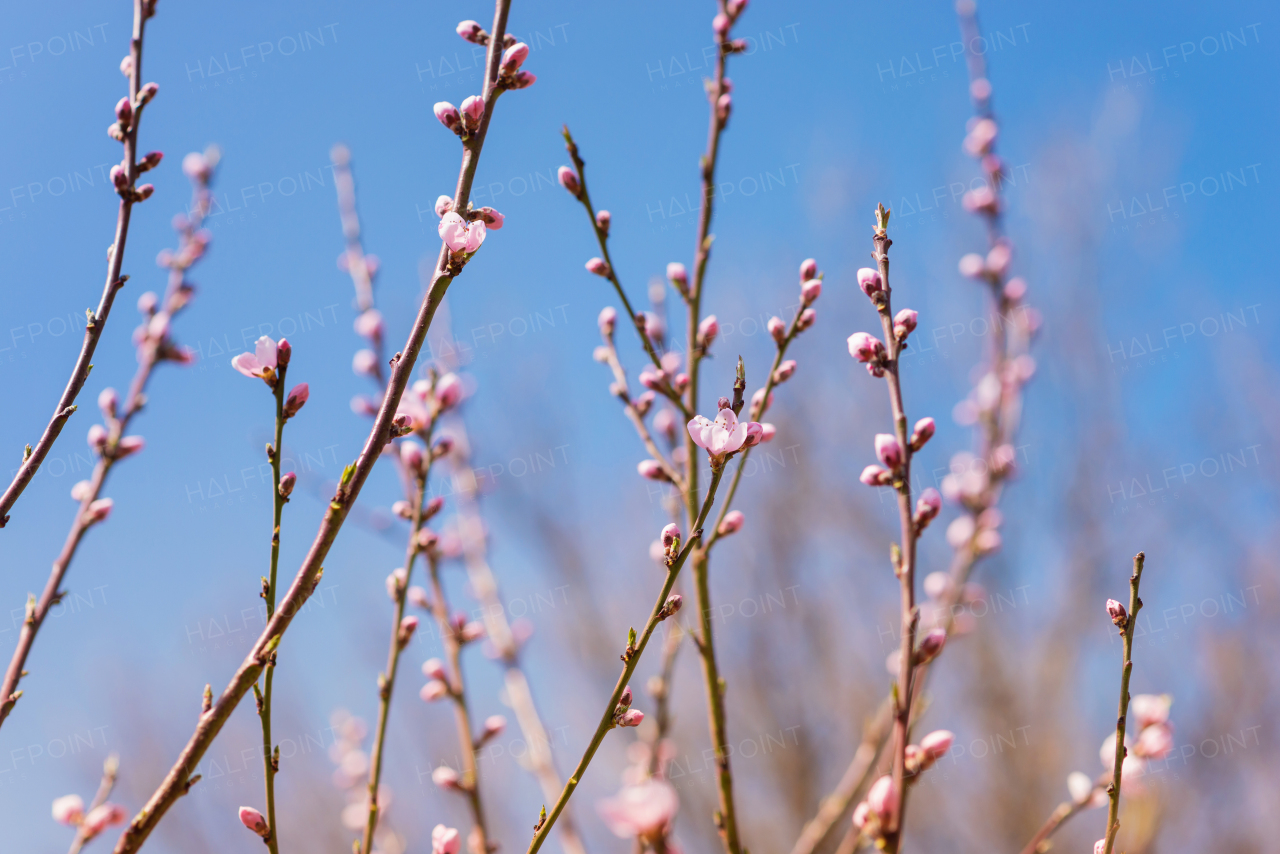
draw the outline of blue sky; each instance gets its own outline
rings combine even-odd
[[[133,300],[164,281],[151,259],[175,240],[167,222],[189,201],[180,155],[216,142],[222,149],[211,252],[192,275],[200,294],[173,332],[203,357],[191,368],[161,367],[136,428],[149,445],[111,475],[114,516],[88,536],[69,578],[82,601],[41,632],[26,693],[0,744],[1,815],[26,850],[52,850],[66,834],[43,817],[53,796],[90,791],[107,748],[148,769],[138,791],[175,755],[204,683],[225,684],[256,621],[256,578],[265,568],[270,487],[259,466],[271,415],[269,395],[230,369],[229,360],[260,334],[287,335],[295,346],[290,378],[310,382],[312,398],[285,438],[302,483],[285,519],[283,568],[296,567],[319,520],[327,486],[357,453],[368,428],[347,403],[366,383],[352,374],[352,285],[333,263],[342,247],[328,152],[337,141],[352,148],[366,247],[383,261],[377,289],[392,348],[404,339],[420,296],[419,265],[438,251],[432,203],[455,182],[460,146],[432,117],[431,104],[480,92],[480,52],[452,33],[457,18],[492,19],[484,4],[179,4],[164,0],[148,27],[143,76],[161,87],[142,124],[142,148],[164,150],[153,198],[136,208],[124,268],[132,277],[109,321],[81,407],[0,537],[0,637],[12,639],[27,591],[39,589],[74,512],[67,490],[86,472],[94,396],[132,375]],[[1020,4],[982,3],[1002,154],[1013,169],[1008,227],[1045,326],[1024,432],[1029,463],[1007,516],[1014,531],[997,575],[1048,597],[1061,585],[1064,495],[1093,448],[1106,446],[1086,490],[1118,569],[1138,547],[1165,558],[1173,606],[1249,586],[1237,561],[1258,547],[1275,510],[1275,275],[1276,7],[1265,3]],[[567,123],[583,150],[595,203],[612,211],[614,260],[635,301],[669,260],[692,261],[698,156],[705,142],[710,5],[514,2],[509,29],[529,43],[537,85],[500,100],[473,195],[507,216],[449,293],[449,317],[478,391],[466,407],[478,463],[491,472],[495,563],[511,597],[535,602],[557,588],[531,502],[563,518],[600,574],[638,566],[663,514],[633,470],[641,451],[607,394],[605,370],[591,360],[597,311],[616,300],[581,265],[595,250],[580,209],[554,182]],[[722,151],[708,302],[727,330],[707,376],[727,388],[738,351],[758,377],[772,350],[759,327],[794,304],[796,265],[812,255],[828,274],[818,327],[796,346],[802,371],[784,388],[802,444],[789,446],[833,482],[850,481],[867,461],[885,403],[844,354],[844,337],[872,322],[852,277],[866,262],[874,203],[893,207],[895,291],[920,312],[923,335],[907,406],[940,419],[934,471],[970,441],[947,417],[983,348],[983,301],[954,265],[985,239],[957,196],[980,173],[959,147],[970,108],[955,18],[947,2],[781,4],[755,0],[738,28],[752,49],[731,61],[735,106]],[[10,267],[0,306],[0,456],[14,466],[44,424],[76,356],[84,308],[97,302],[116,204],[105,175],[120,151],[104,132],[125,83],[116,68],[129,40],[129,3],[15,5],[6,15],[0,47],[0,101],[13,126],[0,167],[0,246]],[[373,678],[384,645],[382,579],[403,553],[395,534],[379,533],[363,514],[349,523],[326,566],[326,599],[289,634],[298,649],[289,724],[316,733],[338,704],[370,716]],[[536,621],[549,644],[532,667],[593,708],[593,682],[558,675],[556,613]],[[1173,680],[1195,647],[1194,631],[1154,655],[1153,670]],[[360,500],[370,513],[399,497],[390,472],[377,474]],[[258,788],[251,782],[212,792],[194,812],[201,820]],[[93,746],[70,758],[50,758],[54,739],[93,732]],[[623,625],[649,606],[579,601]],[[223,739],[252,745],[252,714],[244,712]],[[887,509],[848,486],[870,518],[890,531]],[[413,669],[403,714],[420,715]],[[1104,721],[1109,695],[1081,701]],[[574,704],[557,704],[552,718],[577,723]],[[763,489],[783,489],[785,471],[769,473]],[[725,553],[750,561],[746,538]]]

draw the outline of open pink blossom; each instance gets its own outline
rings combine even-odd
[[[277,343],[268,336],[262,336],[255,342],[255,351],[251,353],[242,353],[232,359],[232,366],[245,376],[262,378],[269,385],[273,385],[277,364]]]
[[[747,437],[747,422],[739,422],[732,409],[721,409],[714,423],[702,416],[695,416],[687,426],[694,443],[703,448],[713,457],[719,457],[735,452],[741,448]]]
[[[468,223],[458,214],[454,212],[449,212],[442,217],[438,227],[439,235],[451,251],[457,252],[474,253],[484,241],[486,234],[486,227],[483,221],[479,220]]]
[[[455,828],[447,827],[443,824],[437,824],[432,832],[432,854],[459,854],[461,843],[460,832]]]
[[[652,778],[636,785],[626,786],[613,797],[597,802],[597,810],[604,822],[615,835],[621,838],[661,839],[667,832],[679,806],[679,800],[674,788],[664,780]]]
[[[74,793],[55,799],[52,804],[52,815],[55,821],[67,825],[77,825],[83,817],[84,811],[84,803],[82,798]]]

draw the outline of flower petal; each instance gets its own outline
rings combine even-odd
[[[261,336],[257,341],[255,345],[255,353],[258,363],[264,368],[268,367],[274,369],[277,364],[277,345],[275,341],[267,336]]]
[[[476,220],[467,225],[466,246],[467,253],[474,253],[483,242],[486,236],[487,232],[485,223],[481,220]]]
[[[257,378],[262,376],[262,367],[255,355],[251,353],[241,353],[232,359],[232,367],[247,377]]]

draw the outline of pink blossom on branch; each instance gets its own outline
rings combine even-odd
[[[270,386],[274,387],[277,363],[277,343],[268,336],[261,336],[255,344],[255,351],[251,353],[242,353],[232,359],[232,366],[245,376],[261,378]]]

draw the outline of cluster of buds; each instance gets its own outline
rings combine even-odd
[[[636,727],[641,723],[644,717],[644,713],[630,708],[633,699],[633,695],[630,686],[626,686],[620,697],[619,701],[613,712],[612,723],[614,727]]]
[[[452,253],[452,258],[455,262],[464,264],[478,249],[485,239],[489,229],[497,230],[501,228],[504,220],[503,215],[491,208],[486,207],[478,210],[468,210],[465,217],[460,213],[452,209],[452,199],[445,207],[438,202],[436,207],[438,212],[444,208],[438,228],[438,234]]]
[[[197,356],[191,348],[175,344],[170,337],[170,330],[173,313],[185,306],[194,294],[194,288],[185,282],[171,291],[167,304],[162,310],[159,305],[159,297],[153,292],[148,291],[140,296],[137,305],[143,321],[134,331],[132,338],[133,344],[139,351],[139,361],[157,360],[162,361],[171,361],[184,365],[193,364]]]
[[[876,377],[883,377],[890,366],[888,354],[882,342],[875,336],[865,332],[857,332],[848,337],[847,344],[850,355],[859,362],[865,364],[868,373]]]
[[[986,601],[987,595],[985,589],[976,582],[966,582],[956,596],[951,575],[944,571],[935,571],[926,576],[922,585],[927,601],[920,604],[921,626],[939,629],[949,624],[951,632],[957,635],[967,634],[975,628],[974,606]]]
[[[528,45],[520,42],[516,42],[506,47],[500,62],[498,85],[505,89],[522,89],[531,86],[536,80],[536,76],[529,72],[519,70],[529,53]]]
[[[430,658],[422,666],[422,672],[429,680],[420,690],[420,698],[425,702],[434,702],[454,694],[450,685],[443,661],[438,658]]]
[[[1174,748],[1174,731],[1169,719],[1172,697],[1168,695],[1141,694],[1131,697],[1130,713],[1136,724],[1136,740],[1126,735],[1121,770],[1122,787],[1141,790],[1141,778],[1146,774],[1148,762],[1163,760]],[[1107,800],[1104,793],[1091,791],[1086,797],[1082,783],[1089,779],[1078,772],[1067,780],[1076,800],[1090,807],[1105,804]],[[1113,731],[1103,742],[1099,753],[1105,772],[1105,779],[1109,781],[1113,775],[1116,746],[1116,736]],[[1108,604],[1108,612],[1112,610],[1112,599]],[[1125,609],[1119,605],[1121,614]]]
[[[946,730],[939,730],[930,733],[922,739],[919,745],[909,744],[906,749],[906,768],[907,774],[914,776],[928,769],[947,753],[954,740],[954,734]]]
[[[876,435],[874,442],[875,452],[882,465],[868,465],[860,475],[860,481],[869,486],[895,486],[900,484],[904,467],[909,458],[896,436],[882,433]],[[909,440],[909,452],[918,451],[934,433],[934,419],[926,417],[918,421]],[[932,493],[927,503],[932,506],[936,495],[940,507],[940,498],[934,490],[927,490],[925,494]],[[936,514],[938,509],[933,509],[927,518],[931,520]],[[923,495],[921,501],[926,501]]]
[[[465,386],[461,377],[451,372],[437,378],[433,372],[429,378],[416,381],[402,397],[397,410],[397,419],[403,418],[402,435],[421,432],[442,414],[458,405],[464,396]],[[376,406],[366,398],[358,396],[352,400],[352,410],[376,415]],[[433,459],[446,454],[452,449],[452,442],[441,439],[432,450]]]
[[[869,789],[866,799],[856,806],[852,815],[852,823],[867,839],[878,840],[883,839],[883,830],[897,806],[898,798],[897,788],[892,776],[884,775],[877,779]]]
[[[457,612],[450,618],[448,627],[458,644],[462,645],[482,639],[486,632],[483,623],[479,621],[469,620],[463,612]]]
[[[472,95],[463,101],[460,109],[447,101],[434,103],[433,111],[437,119],[446,127],[464,140],[470,139],[480,128],[486,110],[484,98]]]
[[[108,827],[121,824],[129,817],[123,806],[112,803],[104,803],[92,809],[86,814],[83,799],[78,795],[72,794],[55,799],[52,803],[52,817],[61,824],[78,827],[81,844],[93,839]]]
[[[729,40],[729,34],[732,26],[745,10],[748,0],[729,0],[724,4],[725,11],[714,16],[712,26],[717,42],[726,53],[734,53],[746,51],[748,45],[745,39]]]

